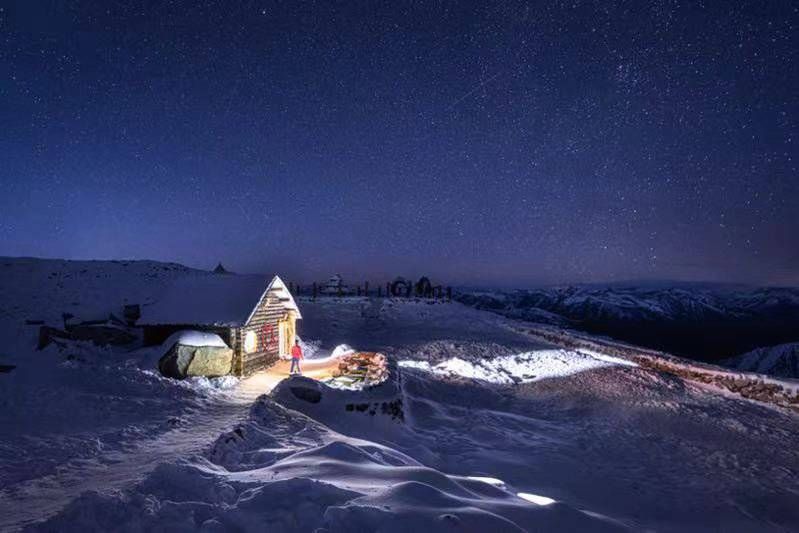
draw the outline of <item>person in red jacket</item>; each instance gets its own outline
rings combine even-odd
[[[299,340],[295,340],[295,345],[291,348],[292,364],[291,362],[290,374],[295,374],[295,365],[296,367],[296,373],[301,375],[300,360],[304,359],[303,355],[302,350],[299,344]]]

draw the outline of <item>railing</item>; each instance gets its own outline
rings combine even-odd
[[[290,292],[295,296],[304,296],[313,298],[322,297],[340,297],[349,296],[387,298],[419,298],[441,300],[452,300],[452,288],[448,286],[434,285],[427,283],[410,283],[399,281],[385,283],[373,284],[367,282],[351,287],[346,286],[330,287],[315,283],[308,285],[303,285],[290,282],[288,286]]]

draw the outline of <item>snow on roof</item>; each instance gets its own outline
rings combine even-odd
[[[187,324],[233,326],[243,325],[248,321],[264,294],[271,289],[277,294],[287,311],[293,311],[301,318],[299,311],[291,295],[280,278],[276,276],[268,283],[268,278],[258,275],[231,275],[222,276],[189,276],[178,279],[166,288],[162,296],[152,306],[145,306],[142,310],[141,325],[173,324]]]

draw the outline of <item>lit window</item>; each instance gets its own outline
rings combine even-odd
[[[255,331],[250,330],[245,334],[244,343],[244,350],[247,354],[254,352],[257,348],[257,336]]]

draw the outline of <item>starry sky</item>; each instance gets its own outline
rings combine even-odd
[[[633,280],[687,280],[799,285],[799,4],[788,1],[760,2],[514,2],[163,2],[11,0],[0,6],[0,254],[68,258],[150,258],[210,269],[219,261],[238,272],[280,272],[290,279],[310,282],[337,272],[352,280],[428,275],[441,283],[506,286]]]

